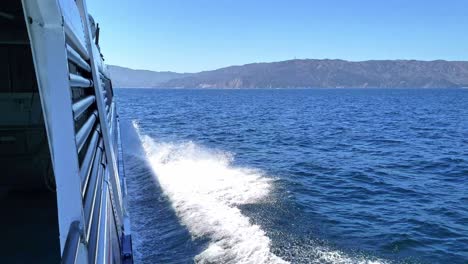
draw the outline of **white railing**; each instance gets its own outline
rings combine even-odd
[[[84,112],[88,109],[89,109],[91,105],[95,102],[95,97],[94,95],[90,95],[76,102],[72,105],[72,108],[75,120],[79,119]]]
[[[121,242],[123,225],[122,191],[117,164],[118,152],[116,126],[116,111],[108,73],[102,61],[100,53],[92,39],[84,0],[69,0],[47,1],[24,0],[26,8],[25,17],[31,17],[34,23],[28,24],[35,61],[35,65],[44,106],[49,143],[52,147],[54,173],[57,183],[60,238],[62,253],[62,263],[75,263],[83,261],[80,247],[88,254],[87,259],[89,263],[103,263],[111,260],[105,258],[113,243],[107,240],[115,235]]]
[[[67,44],[67,53],[68,59],[84,70],[88,72],[91,72],[91,69],[89,65],[82,56],[75,51],[71,46]]]

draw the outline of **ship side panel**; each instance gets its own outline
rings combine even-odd
[[[82,223],[84,219],[82,205],[78,158],[75,137],[75,127],[72,109],[72,95],[69,86],[69,77],[67,57],[64,47],[65,39],[62,16],[57,2],[49,0],[42,1],[28,0],[23,0],[23,5],[25,12],[25,18],[28,22],[28,32],[30,37],[36,73],[43,109],[56,184],[58,208],[61,251],[63,252],[70,227],[76,221]]]

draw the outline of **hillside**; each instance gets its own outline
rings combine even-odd
[[[119,66],[109,65],[109,69],[113,82],[114,87],[121,88],[152,88],[156,87],[162,83],[174,79],[189,76],[189,74],[184,74],[172,72],[158,72],[146,70],[136,70]]]
[[[256,63],[239,66],[233,66],[216,70],[190,74],[181,74],[170,72],[159,72],[124,70],[119,67],[112,67],[112,75],[120,85],[114,85],[118,87],[148,87],[171,88],[297,88],[305,87],[316,88],[340,88],[344,87],[357,88],[455,88],[468,86],[468,62],[444,61],[389,60],[354,62],[340,60],[293,60],[269,63]]]

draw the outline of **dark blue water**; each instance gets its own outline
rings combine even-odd
[[[131,213],[138,263],[280,263],[284,261],[294,263],[468,263],[468,90],[365,90],[361,89],[321,90],[173,90],[118,89],[117,95],[121,120],[126,124],[124,141]]]

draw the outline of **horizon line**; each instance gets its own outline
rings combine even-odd
[[[436,59],[431,60],[417,59],[378,59],[356,60],[350,60],[334,58],[333,59],[329,58],[320,59],[306,58],[294,58],[294,59],[271,61],[254,62],[242,64],[235,64],[221,67],[213,69],[208,69],[199,71],[189,72],[180,71],[164,70],[156,70],[136,68],[112,64],[106,64],[109,66],[114,66],[128,69],[136,71],[146,71],[162,73],[170,73],[189,74],[193,74],[205,72],[218,70],[233,67],[239,67],[256,64],[266,64],[283,62],[294,61],[304,61],[308,60],[317,61],[339,61],[355,63],[364,62],[387,61],[406,61],[429,62],[468,62],[468,60],[458,60]]]

